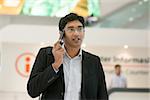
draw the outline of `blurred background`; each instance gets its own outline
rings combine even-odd
[[[101,60],[105,74],[107,86],[108,91],[110,100],[150,100],[150,36],[150,0],[0,0],[0,100],[38,100],[38,98],[32,99],[27,93],[26,86],[32,67],[34,61],[37,53],[41,47],[49,46],[54,44],[58,40],[59,36],[58,23],[60,18],[71,12],[77,13],[85,18],[86,22],[85,34],[85,38],[82,45],[82,48],[99,56]],[[110,87],[112,75],[115,73],[114,68],[115,64],[120,64],[122,67],[122,74],[126,77],[127,81],[127,88],[112,88]]]

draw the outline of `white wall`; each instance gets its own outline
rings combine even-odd
[[[2,50],[1,45],[1,32],[0,35],[0,73],[1,71],[1,48]]]
[[[147,47],[148,43],[148,31],[146,30],[132,30],[114,29],[95,28],[86,28],[86,31],[84,43],[88,45],[98,45],[117,46],[122,46],[126,44],[132,47]],[[13,42],[32,43],[41,43],[43,42],[48,43],[51,45],[56,41],[58,40],[59,35],[58,31],[58,27],[54,26],[49,26],[31,25],[18,25],[12,24],[7,26],[6,26],[0,30],[0,33],[2,38],[2,42]]]

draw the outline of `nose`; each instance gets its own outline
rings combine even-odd
[[[80,33],[76,28],[74,31],[74,35],[79,35]]]

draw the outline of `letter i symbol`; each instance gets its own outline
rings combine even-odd
[[[28,73],[29,73],[30,69],[30,63],[29,65],[30,59],[30,57],[26,57],[25,60],[26,61],[25,68],[25,72]]]

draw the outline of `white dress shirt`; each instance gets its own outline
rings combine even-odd
[[[118,76],[118,74],[117,76],[116,74],[112,76],[110,88],[123,88],[127,87],[127,83],[126,79],[122,74]]]
[[[68,52],[65,52],[63,59],[63,69],[64,73],[65,89],[64,100],[79,100],[80,96],[81,88],[81,67],[82,55],[82,51],[80,48],[80,51],[78,55],[76,57],[72,58],[66,53]]]

